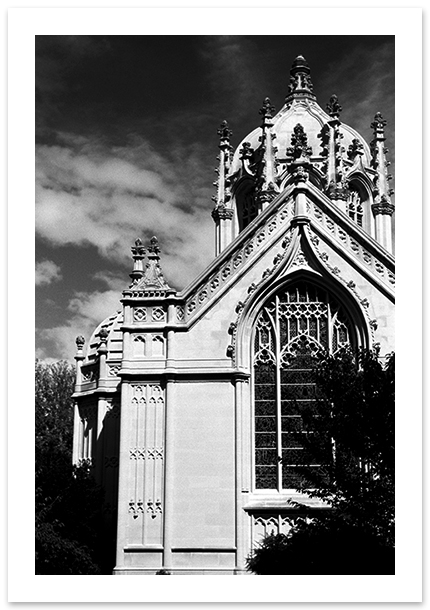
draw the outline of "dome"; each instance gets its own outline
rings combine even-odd
[[[277,149],[277,158],[281,163],[287,161],[287,150],[291,145],[294,129],[298,124],[302,126],[307,138],[308,145],[311,149],[310,158],[318,167],[319,162],[324,161],[323,148],[321,133],[325,125],[339,116],[340,111],[329,114],[321,108],[312,92],[313,87],[310,78],[310,71],[307,63],[303,56],[298,56],[294,62],[291,70],[292,80],[290,91],[282,108],[273,118],[271,131],[274,136],[274,144]],[[365,167],[370,167],[372,159],[370,149],[366,141],[359,133],[349,126],[340,122],[339,129],[343,151],[341,151],[347,163],[349,163],[348,150],[355,139],[362,145],[363,154],[362,160]],[[258,127],[246,136],[235,150],[232,159],[230,174],[237,172],[241,166],[241,153],[244,143],[248,142],[255,151],[261,144],[262,127]],[[306,82],[297,76],[306,77]],[[338,101],[336,96],[332,96],[332,100]]]
[[[121,311],[111,315],[98,325],[92,334],[89,342],[87,354],[86,363],[92,362],[98,359],[97,350],[100,344],[100,332],[103,328],[107,333],[107,346],[108,350],[107,357],[110,360],[118,360],[122,358],[122,337],[121,326],[123,322],[123,312]]]

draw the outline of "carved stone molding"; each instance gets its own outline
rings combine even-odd
[[[280,229],[293,214],[293,203],[290,199],[280,209],[276,210],[267,218],[265,227],[260,227],[244,242],[238,246],[236,250],[232,252],[230,258],[219,265],[213,273],[193,291],[187,299],[185,307],[185,321],[189,320],[191,316],[194,316],[208,300],[209,296],[215,294],[221,290],[226,281],[238,273],[247,262],[256,256],[261,248],[274,233]]]
[[[345,231],[325,212],[314,203],[312,203],[310,213],[316,221],[328,230],[344,249],[352,253],[354,257],[362,262],[371,269],[388,285],[394,285],[394,274],[381,262],[372,254],[368,251]]]

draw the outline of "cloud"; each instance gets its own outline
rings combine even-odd
[[[83,335],[88,343],[95,328],[106,318],[121,309],[121,292],[116,289],[88,292],[76,292],[69,302],[67,308],[69,316],[66,322],[62,325],[46,329],[38,329],[36,333],[40,346],[35,355],[44,360],[49,357],[72,360],[76,348],[75,340],[78,335]]]
[[[83,246],[92,243],[106,259],[130,266],[130,247],[137,237],[148,240],[154,233],[159,239],[162,250],[162,265],[174,288],[181,288],[206,266],[213,256],[213,225],[210,216],[212,189],[207,187],[207,170],[201,159],[199,145],[190,146],[186,154],[178,147],[171,149],[168,156],[159,154],[145,139],[134,137],[130,145],[121,147],[109,146],[101,141],[61,133],[57,145],[38,145],[36,153],[36,229],[38,235],[54,246],[67,245]]]
[[[36,286],[40,286],[47,285],[55,281],[58,281],[62,279],[61,270],[59,266],[52,261],[48,260],[44,260],[36,263],[35,280]]]

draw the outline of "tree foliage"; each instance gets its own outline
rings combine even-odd
[[[101,574],[98,553],[101,520],[100,509],[102,501],[101,490],[96,486],[88,466],[76,467],[72,465],[73,419],[73,406],[72,395],[75,375],[73,366],[64,361],[51,364],[46,364],[36,360],[35,374],[36,398],[35,404],[36,510],[36,574]]]
[[[299,490],[326,503],[331,509],[313,520],[299,519],[287,535],[274,535],[267,537],[248,559],[248,568],[256,573],[311,574],[394,574],[394,409],[395,401],[394,378],[394,354],[389,355],[383,365],[377,351],[362,350],[356,355],[346,348],[334,355],[319,358],[314,367],[317,399],[310,409],[302,414],[308,449],[318,456],[325,456],[319,469],[302,467],[303,483]]]

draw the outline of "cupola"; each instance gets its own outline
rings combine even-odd
[[[383,123],[376,118],[372,124],[374,136],[370,146],[362,135],[341,120],[342,102],[334,93],[322,109],[318,102],[313,87],[310,68],[305,58],[299,54],[292,64],[285,104],[276,112],[271,100],[266,97],[260,110],[261,123],[240,141],[236,148],[232,147],[230,126],[225,120],[219,129],[220,149],[217,186],[217,195],[213,197],[215,205],[212,215],[216,225],[216,255],[220,252],[278,197],[282,197],[294,180],[294,174],[299,167],[307,172],[309,182],[356,224],[378,240],[376,215],[392,213],[391,190],[386,186],[390,177],[385,171],[388,164],[385,157]],[[378,239],[390,250],[389,239]]]

